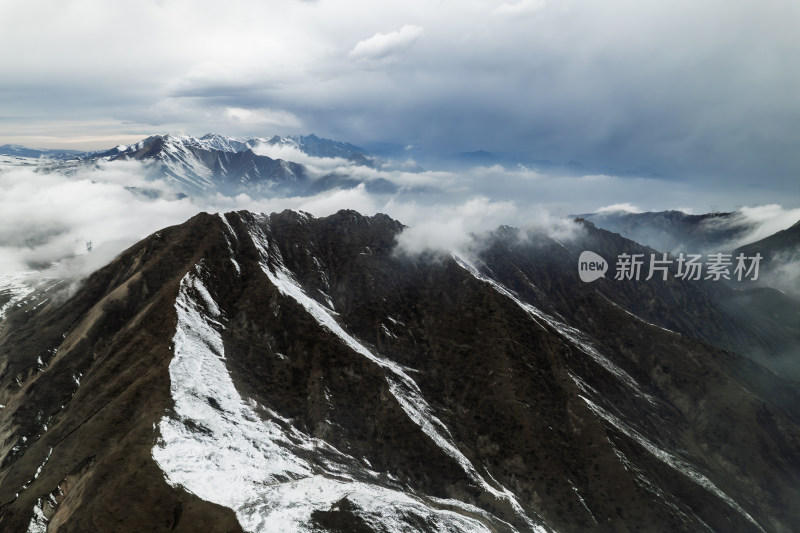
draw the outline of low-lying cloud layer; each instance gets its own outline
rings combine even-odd
[[[71,274],[71,268],[82,274],[109,261],[125,247],[154,231],[192,216],[199,208],[188,199],[155,199],[137,192],[137,187],[167,193],[170,189],[167,183],[147,181],[145,166],[135,162],[120,162],[82,171],[70,177],[59,174],[38,173],[28,167],[0,170],[0,187],[3,191],[0,201],[0,266],[3,272],[46,268],[58,261],[56,275]]]
[[[153,166],[137,161],[103,162],[68,175],[38,171],[33,167],[0,166],[0,273],[37,270],[49,277],[80,277],[102,266],[127,247],[165,226],[181,223],[200,211],[219,212],[243,209],[265,213],[295,208],[322,217],[343,209],[354,209],[364,214],[385,213],[409,226],[398,241],[398,252],[410,254],[444,250],[458,250],[468,246],[474,235],[506,225],[535,230],[560,240],[569,239],[577,230],[568,215],[601,209],[658,210],[686,203],[691,199],[699,206],[715,192],[684,190],[671,183],[645,179],[635,180],[598,175],[565,177],[550,175],[523,167],[507,169],[500,166],[468,168],[462,171],[427,171],[385,170],[356,165],[341,158],[313,158],[290,147],[256,147],[264,155],[303,162],[314,180],[333,172],[362,183],[356,187],[331,189],[313,195],[261,198],[242,194],[232,197],[219,194],[202,197],[184,197],[176,194],[176,186],[166,178],[153,178]],[[800,211],[769,205],[742,209],[738,216],[752,228],[748,235],[754,240],[789,226],[800,217]],[[367,185],[378,178],[395,184],[395,193],[371,193]],[[659,205],[642,202],[645,198],[658,198]]]
[[[738,208],[735,216],[725,222],[730,227],[743,226],[748,229],[740,236],[729,244],[728,248],[735,248],[758,241],[789,227],[800,220],[800,208],[786,209],[777,204]]]

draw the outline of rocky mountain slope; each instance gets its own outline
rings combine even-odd
[[[710,213],[699,215],[693,215],[677,211],[669,211],[638,213],[620,211],[581,214],[580,217],[592,222],[599,227],[620,234],[625,237],[664,252],[712,253],[728,251],[730,243],[746,235],[751,228],[747,222],[736,217],[736,213]]]
[[[99,156],[112,161],[131,159],[144,161],[155,165],[156,174],[166,176],[175,181],[189,194],[201,194],[219,192],[230,196],[246,191],[251,194],[284,193],[302,189],[307,179],[304,167],[300,164],[255,154],[249,146],[233,139],[224,139],[217,136],[207,136],[199,139],[166,135],[150,137],[132,146],[121,146]]]
[[[569,242],[500,227],[468,253],[409,257],[398,253],[395,244],[403,225],[383,215],[365,217],[349,210],[321,219],[289,211],[268,216],[249,213],[205,214],[152,235],[88,278],[76,292],[62,285],[46,286],[9,304],[0,326],[0,524],[2,531],[728,531],[794,531],[799,527],[800,401],[798,387],[747,358],[709,343],[715,336],[745,348],[749,339],[707,294],[713,288],[692,282],[578,281],[576,268],[579,252],[589,248],[608,258],[638,245],[585,223]]]

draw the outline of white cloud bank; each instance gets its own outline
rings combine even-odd
[[[354,209],[366,215],[384,212],[409,227],[399,238],[398,251],[408,254],[462,249],[469,245],[473,236],[505,224],[544,234],[561,241],[573,237],[577,228],[568,215],[596,211],[599,204],[602,211],[625,211],[660,210],[659,205],[612,201],[616,199],[648,197],[668,205],[682,205],[689,197],[700,204],[708,200],[694,190],[681,188],[672,183],[641,179],[635,180],[603,176],[566,177],[543,174],[524,167],[507,170],[501,166],[477,167],[457,172],[384,170],[360,166],[339,158],[318,158],[299,153],[296,148],[259,146],[256,150],[274,157],[303,162],[316,178],[330,172],[361,182],[360,186],[334,189],[307,196],[260,198],[242,194],[237,196],[179,197],[173,184],[152,177],[152,168],[138,161],[107,162],[77,170],[73,175],[39,172],[33,167],[0,167],[0,276],[34,269],[48,277],[83,276],[105,264],[124,249],[163,227],[184,222],[199,211],[220,212],[242,209],[268,213],[290,209],[306,211],[320,218],[342,209]],[[800,209],[785,209],[775,204],[740,209],[738,217],[751,228],[747,239],[754,240],[788,227],[800,217]],[[396,184],[397,192],[370,193],[369,184],[379,178]]]
[[[269,157],[273,159],[281,159],[286,161],[290,161],[302,164],[314,175],[321,175],[322,173],[345,169],[353,165],[353,163],[344,158],[330,157],[315,157],[307,154],[296,147],[288,144],[277,144],[273,145],[266,143],[258,143],[251,149],[255,154]]]
[[[224,110],[224,117],[234,123],[238,123],[250,125],[267,126],[274,128],[293,129],[298,129],[302,127],[302,123],[300,119],[293,114],[286,111],[266,109],[248,109],[236,107],[229,107]]]
[[[350,58],[358,62],[387,62],[394,58],[396,55],[409,48],[423,35],[423,28],[413,25],[405,25],[399,30],[384,34],[378,33],[367,39],[358,42],[348,54]]]
[[[611,213],[639,213],[643,212],[640,208],[630,203],[622,203],[605,206],[598,209],[596,211],[597,214]]]
[[[800,208],[791,209],[787,209],[777,204],[770,204],[766,205],[749,207],[744,207],[738,210],[736,220],[750,226],[752,229],[735,244],[739,246],[757,241],[765,238],[775,233],[791,226],[800,219]]]
[[[30,168],[13,168],[0,171],[0,242],[0,272],[10,272],[52,266],[51,276],[85,274],[109,261],[123,249],[150,233],[163,227],[183,221],[197,212],[197,207],[189,200],[167,196],[160,199],[154,199],[140,191],[170,193],[167,183],[146,180],[146,167],[136,162],[120,162],[82,171],[73,176],[39,173]]]
[[[525,225],[538,218],[541,224],[543,209],[533,209],[510,200],[494,199],[471,190],[469,181],[459,181],[457,174],[442,172],[417,173],[398,171],[383,172],[367,167],[354,167],[339,159],[310,158],[305,156],[319,174],[331,169],[362,181],[358,187],[333,189],[309,196],[255,198],[243,193],[233,198],[219,194],[201,198],[177,196],[173,185],[161,179],[152,179],[148,165],[135,161],[106,162],[79,170],[73,176],[38,171],[33,167],[0,167],[0,258],[0,274],[37,270],[45,277],[82,276],[104,265],[127,247],[163,227],[181,223],[200,211],[219,212],[243,209],[259,212],[273,212],[288,209],[302,210],[319,217],[329,215],[341,209],[354,209],[364,214],[386,213],[410,227],[400,239],[400,248],[409,254],[429,250],[454,249],[464,245],[472,235],[505,224]],[[364,184],[379,177],[393,181],[402,188],[395,194],[371,194]],[[442,189],[431,196],[415,193],[414,187],[434,185]],[[274,155],[293,155],[292,148],[280,148]],[[483,171],[477,170],[470,180],[483,178]]]
[[[472,234],[502,225],[503,221],[515,218],[516,206],[510,202],[493,202],[485,197],[475,197],[459,205],[444,205],[422,206],[412,203],[387,205],[387,210],[396,214],[401,221],[411,226],[401,234],[398,240],[398,251],[411,255],[416,255],[424,252],[459,251],[469,244]]]

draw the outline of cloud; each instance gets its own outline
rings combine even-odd
[[[626,202],[627,203],[621,203],[605,206],[600,208],[595,211],[596,214],[611,213],[617,213],[621,212],[626,213],[639,213],[644,212],[640,208],[636,206]]]
[[[800,221],[800,208],[787,209],[777,204],[770,204],[761,206],[743,207],[738,210],[740,218],[753,226],[753,231],[744,238],[749,242],[753,242],[762,239],[787,228]]]
[[[306,211],[316,216],[326,216],[342,209],[355,209],[365,214],[386,213],[411,227],[401,238],[400,248],[406,253],[457,248],[469,242],[471,234],[490,230],[502,224],[556,226],[537,209],[510,200],[494,199],[474,193],[471,183],[480,181],[487,171],[495,173],[502,169],[476,169],[464,180],[460,174],[445,172],[408,172],[397,170],[385,172],[373,168],[345,165],[338,159],[308,158],[322,171],[331,169],[362,182],[360,186],[325,191],[310,196],[254,197],[246,194],[230,197],[219,194],[201,198],[189,198],[176,195],[175,185],[157,177],[148,164],[138,161],[101,162],[95,166],[79,168],[69,176],[28,167],[0,167],[0,187],[5,192],[0,198],[0,254],[3,272],[38,271],[37,276],[78,278],[109,262],[117,254],[147,235],[167,226],[183,222],[199,211],[217,212],[244,209],[260,212],[270,212],[291,209]],[[389,179],[402,187],[395,194],[370,194],[364,184],[376,179]],[[439,187],[431,193],[419,194],[414,187]],[[291,150],[283,149],[277,155],[292,155]]]
[[[472,240],[475,232],[484,231],[502,224],[502,220],[514,218],[516,207],[512,202],[494,202],[484,197],[476,197],[456,205],[438,205],[426,206],[415,203],[399,203],[388,206],[390,211],[400,215],[402,220],[410,226],[398,236],[398,252],[410,255],[416,255],[426,252],[459,251],[465,248]]]
[[[346,168],[354,164],[347,159],[334,157],[317,157],[309,155],[294,146],[290,145],[277,144],[273,145],[260,142],[251,148],[254,153],[272,158],[299,163],[305,166],[313,174],[318,176],[324,173]]]
[[[523,210],[512,201],[494,201],[488,198],[477,196],[458,203],[428,205],[412,202],[387,205],[389,213],[393,213],[409,226],[398,236],[397,253],[413,256],[424,254],[440,255],[454,252],[463,255],[470,255],[487,243],[485,234],[501,226],[513,225],[518,228],[518,239],[525,241],[536,241],[544,237],[560,241],[568,241],[575,238],[582,231],[581,227],[569,218],[554,215],[541,205]]]
[[[546,209],[538,209],[532,213],[530,218],[521,229],[522,235],[531,238],[544,234],[549,238],[560,242],[573,240],[583,231],[583,227],[570,218],[555,216]]]
[[[545,8],[547,4],[545,0],[521,0],[514,3],[510,3],[504,2],[493,10],[491,14],[498,16],[520,16],[525,15],[539,11]]]
[[[229,121],[243,124],[295,129],[302,127],[302,123],[300,119],[292,113],[285,111],[278,111],[266,109],[248,109],[233,107],[227,107],[224,111],[224,115]]]
[[[359,144],[376,140],[415,145],[430,153],[473,151],[524,152],[531,159],[583,164],[587,173],[667,178],[679,183],[714,186],[721,195],[739,194],[733,204],[785,202],[796,197],[796,169],[800,167],[798,75],[783,59],[800,54],[794,21],[800,16],[800,3],[704,1],[676,8],[673,2],[563,0],[546,4],[535,0],[451,2],[344,0],[340,2],[237,2],[234,8],[221,10],[208,0],[142,3],[135,11],[90,0],[49,6],[43,19],[38,1],[6,0],[0,4],[0,46],[16,53],[0,55],[0,108],[14,110],[0,117],[0,143],[101,149],[154,133],[207,132],[262,136],[310,132]]]
[[[266,213],[292,209],[306,211],[320,218],[342,209],[355,209],[364,214],[386,213],[408,226],[398,239],[398,252],[413,255],[429,252],[463,251],[475,245],[475,236],[505,224],[521,228],[520,238],[535,238],[543,234],[563,242],[575,236],[578,227],[567,218],[570,213],[591,211],[604,200],[629,197],[649,198],[646,209],[660,210],[659,201],[675,206],[691,200],[699,207],[707,200],[691,188],[679,189],[674,183],[655,180],[631,180],[612,176],[576,177],[549,174],[523,167],[508,169],[500,165],[468,168],[458,171],[432,171],[412,172],[396,169],[385,170],[354,165],[337,158],[305,158],[303,163],[313,165],[319,175],[330,171],[363,183],[359,186],[333,189],[307,196],[257,197],[243,194],[233,197],[218,194],[200,198],[179,197],[173,183],[160,179],[151,166],[139,161],[102,162],[90,167],[77,168],[68,176],[27,167],[0,167],[0,270],[5,273],[37,270],[36,276],[79,278],[110,261],[118,253],[149,234],[169,225],[181,223],[200,211],[219,212],[243,209]],[[735,220],[754,239],[787,227],[800,218],[800,209],[783,208],[777,205],[741,208]],[[397,192],[373,194],[365,184],[381,178],[399,185]],[[629,202],[607,203],[603,210],[642,210]],[[270,154],[296,159],[296,149],[283,147]],[[781,279],[794,279],[796,265],[789,265],[779,273]]]
[[[777,289],[800,298],[800,254],[796,253],[794,255],[788,254],[779,254],[773,258],[769,265],[765,265],[759,278],[763,284]]]
[[[411,47],[423,34],[423,28],[412,25],[405,25],[399,30],[391,32],[386,34],[378,33],[367,39],[358,42],[349,53],[348,57],[358,62],[385,62],[391,59],[399,53]]]
[[[174,196],[158,199],[136,192],[142,188],[166,193],[170,187],[165,183],[148,179],[148,167],[137,162],[103,163],[99,167],[80,170],[73,176],[36,172],[31,168],[13,168],[0,171],[0,187],[4,192],[0,201],[0,254],[3,271],[49,270],[49,276],[84,275],[109,261],[125,247],[134,243],[146,235],[163,227],[183,221],[199,210],[189,199],[178,199]],[[87,244],[90,240],[92,251],[88,252]]]
[[[787,228],[800,221],[800,208],[785,208],[777,203],[757,206],[741,207],[730,217],[708,219],[705,224],[716,229],[722,229],[727,228],[737,230],[735,239],[725,246],[729,249],[732,249],[755,242]]]
[[[272,158],[295,162],[304,165],[313,179],[321,177],[325,175],[334,174],[365,182],[377,180],[387,180],[403,188],[426,187],[435,187],[439,188],[451,186],[459,178],[455,173],[446,171],[428,171],[420,170],[417,164],[412,160],[398,161],[375,159],[376,168],[358,164],[345,158],[335,157],[318,157],[309,155],[292,145],[288,144],[272,144],[261,142],[252,147],[254,153]]]
[[[337,189],[316,195],[313,197],[303,199],[299,206],[300,210],[308,212],[316,216],[326,216],[334,213],[342,209],[353,209],[362,213],[375,214],[378,210],[380,204],[366,191],[366,187],[362,184],[355,188],[351,189],[341,190]]]

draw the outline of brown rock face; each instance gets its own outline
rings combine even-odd
[[[579,282],[575,266],[581,250],[592,249],[608,258],[636,244],[590,226],[564,244],[504,227],[482,239],[470,256],[402,256],[394,248],[403,225],[381,214],[369,218],[347,210],[321,220],[289,211],[267,216],[249,213],[205,214],[151,236],[87,279],[71,297],[59,293],[61,285],[38,293],[0,322],[0,473],[0,530],[7,531],[382,531],[791,531],[799,528],[800,405],[797,387],[741,355],[713,346],[717,338],[744,349],[755,341],[713,302],[712,287],[688,283]]]

